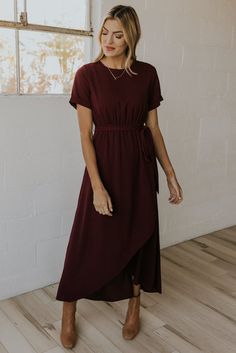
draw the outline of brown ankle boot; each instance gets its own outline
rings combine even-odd
[[[75,346],[77,337],[75,322],[76,305],[76,301],[72,302],[63,302],[63,312],[61,324],[61,330],[60,337],[62,345],[66,348],[72,348]]]
[[[126,319],[124,325],[122,329],[122,334],[124,339],[129,340],[133,339],[138,333],[140,328],[139,313],[140,315],[140,293],[136,296],[134,296],[129,300],[127,313],[126,315]]]

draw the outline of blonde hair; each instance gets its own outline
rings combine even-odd
[[[125,69],[130,76],[132,74],[137,75],[137,73],[133,72],[131,68],[131,61],[136,61],[136,56],[135,52],[137,44],[141,36],[141,29],[139,20],[136,12],[132,6],[117,5],[112,8],[103,19],[99,32],[98,37],[100,45],[101,45],[101,37],[103,29],[104,23],[109,19],[115,19],[121,22],[124,32],[124,38],[127,44],[127,47],[125,52],[126,58],[125,65]],[[97,62],[105,55],[101,46],[100,52],[93,62]]]

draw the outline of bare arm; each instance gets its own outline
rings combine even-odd
[[[85,161],[94,195],[94,204],[95,208],[98,212],[103,214],[112,215],[112,205],[110,197],[102,182],[97,165],[96,155],[92,137],[92,129],[93,125],[92,114],[92,110],[84,106],[77,104],[77,116],[79,125],[81,142],[82,149],[84,160]]]
[[[100,188],[103,188],[103,184],[100,177],[97,165],[96,156],[94,147],[92,139],[92,128],[93,124],[92,117],[92,110],[84,106],[77,104],[77,117],[79,125],[82,150],[85,163],[90,177],[91,183],[93,190]]]
[[[162,168],[168,178],[168,176],[172,176],[175,174],[174,169],[169,158],[167,151],[161,131],[158,124],[158,118],[157,109],[154,109],[148,112],[148,116],[146,122],[147,126],[150,128],[152,135],[155,147],[155,152],[159,162],[161,164]]]
[[[162,134],[159,127],[158,120],[158,114],[156,108],[148,112],[146,123],[149,128],[150,128],[152,135],[155,148],[155,153],[158,160],[162,168],[166,175],[167,181],[168,186],[170,190],[170,196],[169,201],[175,203],[180,203],[181,201],[180,197],[183,198],[183,194],[182,189],[179,184],[176,177],[174,169],[172,165],[169,157],[167,151]]]

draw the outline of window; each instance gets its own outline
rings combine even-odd
[[[90,16],[91,5],[89,0],[39,0],[0,0],[0,94],[66,94],[70,92],[72,83],[76,70],[90,58],[92,42],[92,32]]]

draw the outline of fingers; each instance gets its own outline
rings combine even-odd
[[[171,194],[171,197],[168,199],[170,203],[177,204],[178,204],[182,201],[182,197],[175,195]]]
[[[112,201],[111,203],[111,199],[112,198],[108,197],[108,203],[109,211],[112,212],[113,210]]]
[[[113,208],[110,196],[106,190],[97,190],[99,191],[95,191],[94,194],[93,202],[95,209],[99,214],[104,215],[112,216]]]
[[[183,201],[183,193],[181,187],[178,188],[180,189],[175,192],[177,193],[170,193],[170,195],[169,199],[168,199],[170,203],[178,204]]]
[[[112,216],[113,215],[109,210],[107,207],[103,207],[102,209],[97,209],[97,210],[100,214],[105,215]]]
[[[98,205],[95,207],[96,211],[103,215],[113,216],[112,215],[114,214],[110,213],[113,211],[112,202],[111,204],[111,200],[109,197],[107,203],[108,204]]]
[[[169,202],[175,204],[179,204],[183,199],[183,193],[182,189],[177,180],[176,177],[172,178],[167,177],[167,182],[170,192]]]

